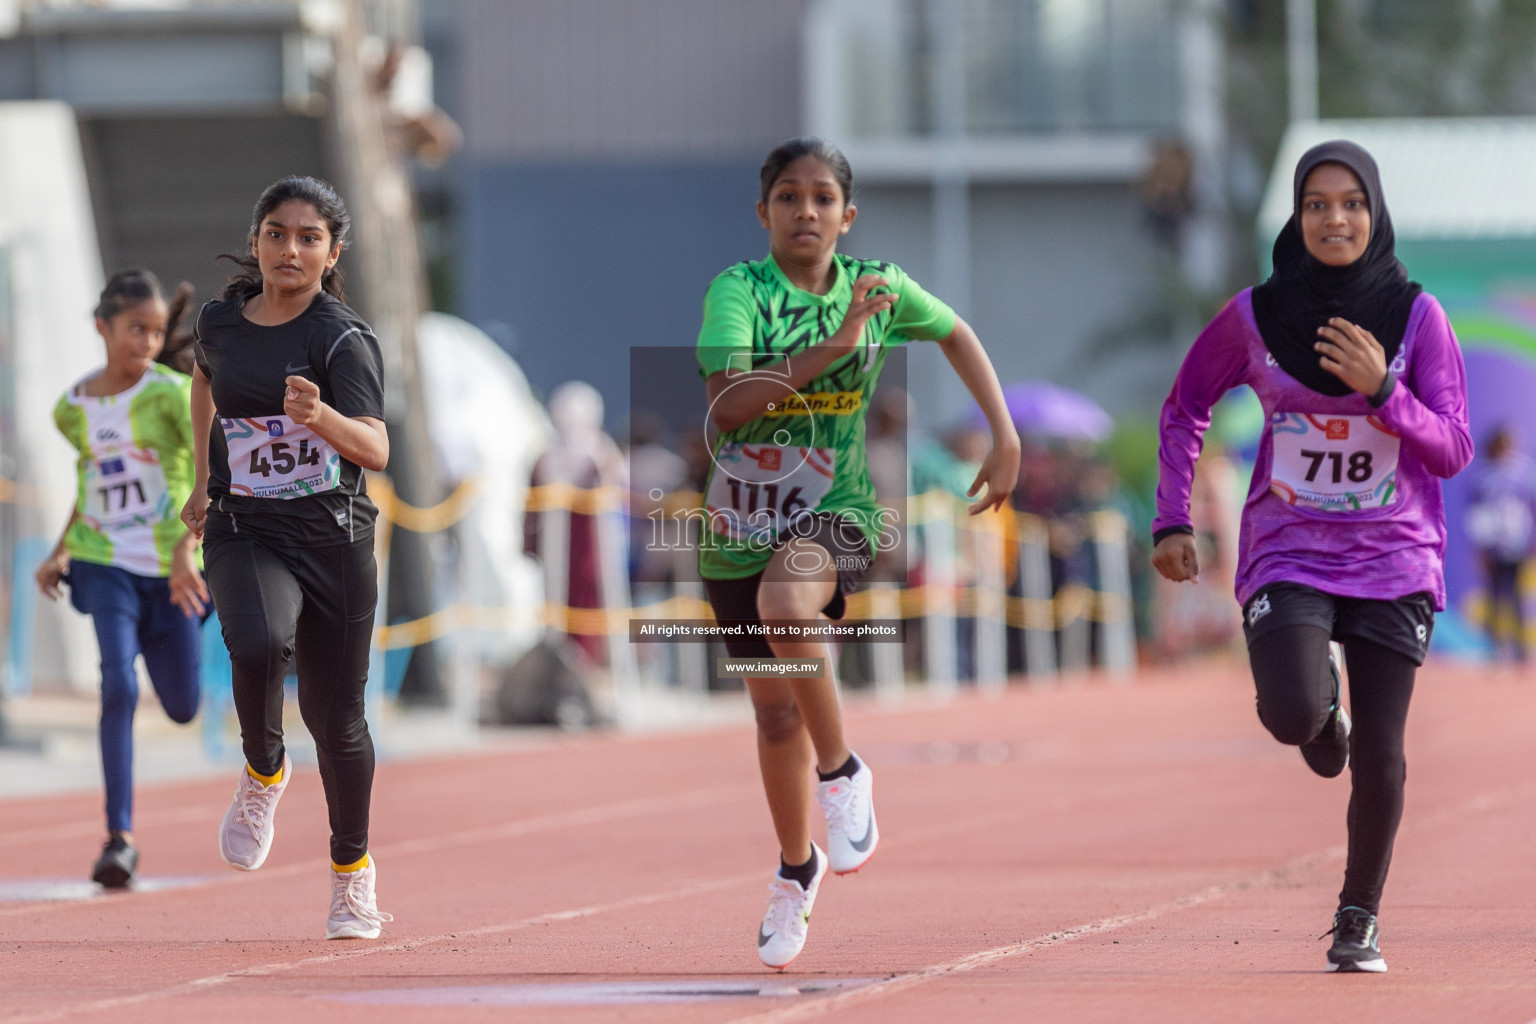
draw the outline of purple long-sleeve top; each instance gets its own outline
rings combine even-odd
[[[1195,463],[1215,404],[1229,389],[1247,383],[1260,399],[1267,419],[1241,521],[1235,591],[1242,604],[1263,587],[1280,581],[1304,584],[1338,596],[1392,599],[1423,591],[1432,595],[1437,611],[1445,607],[1443,564],[1446,541],[1444,505],[1439,480],[1453,476],[1468,464],[1474,452],[1468,425],[1465,371],[1459,346],[1444,310],[1431,295],[1422,292],[1414,302],[1402,343],[1388,370],[1397,381],[1385,403],[1373,409],[1364,395],[1324,396],[1299,383],[1276,364],[1264,345],[1254,317],[1250,288],[1234,297],[1199,336],[1185,358],[1161,415],[1160,475],[1154,533],[1190,527],[1190,496]],[[1379,442],[1395,433],[1396,473],[1371,476],[1371,456],[1355,455],[1342,440],[1338,457],[1318,453],[1327,446],[1286,436],[1286,453],[1277,463],[1275,434],[1335,438],[1334,430],[1347,435],[1352,426],[1356,434],[1372,433],[1377,443],[1376,468],[1390,464]],[[1342,479],[1357,469],[1376,499],[1327,507],[1295,498],[1307,479]]]

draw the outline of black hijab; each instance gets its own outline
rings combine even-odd
[[[1395,235],[1382,192],[1377,164],[1367,151],[1353,142],[1337,140],[1315,145],[1302,156],[1296,168],[1293,185],[1293,213],[1274,243],[1272,276],[1252,291],[1253,310],[1264,344],[1279,366],[1305,386],[1324,395],[1340,396],[1352,393],[1348,385],[1320,365],[1320,356],[1313,347],[1320,337],[1316,332],[1331,317],[1340,316],[1370,331],[1384,348],[1389,366],[1400,347],[1415,297],[1422,287],[1408,280],[1406,268],[1395,256]],[[1370,236],[1364,253],[1348,266],[1334,267],[1320,262],[1307,251],[1300,226],[1302,188],[1311,172],[1325,162],[1340,164],[1354,173],[1366,195],[1370,217]]]

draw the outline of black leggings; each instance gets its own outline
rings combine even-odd
[[[283,766],[283,685],[291,663],[296,663],[300,713],[316,744],[319,771],[329,807],[332,861],[345,866],[366,855],[375,756],[363,709],[377,592],[377,578],[372,539],[328,547],[293,548],[247,534],[209,529],[206,545],[206,575],[232,662],[234,699],[245,757],[257,774],[273,775]]]
[[[1402,812],[1405,777],[1404,733],[1417,667],[1411,659],[1389,648],[1352,636],[1341,638],[1346,654],[1353,727],[1350,740],[1351,797],[1348,810],[1348,858],[1339,906],[1356,906],[1377,913]],[[1315,738],[1326,725],[1333,700],[1333,681],[1328,666],[1329,631],[1315,625],[1290,625],[1255,638],[1248,648],[1257,691],[1258,714],[1265,727],[1282,743],[1301,745]]]

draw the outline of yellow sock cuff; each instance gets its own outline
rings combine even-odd
[[[348,873],[361,870],[369,866],[370,862],[369,856],[366,853],[360,860],[348,865],[340,865],[332,862],[333,870],[338,873]]]
[[[257,773],[248,763],[246,769],[250,776],[260,782],[265,786],[269,786],[281,781],[283,773],[281,767],[277,773],[271,776],[265,776]]]

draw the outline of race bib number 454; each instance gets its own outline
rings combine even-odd
[[[339,483],[341,463],[340,455],[322,438],[285,416],[231,419],[220,418],[228,450],[231,493],[253,497],[287,499],[307,496],[333,490]]]
[[[715,456],[716,466],[705,501],[713,529],[737,538],[774,540],[797,515],[813,512],[830,490],[835,476],[835,449],[729,442],[720,446]]]
[[[1346,512],[1390,506],[1397,501],[1396,480],[1400,448],[1400,437],[1373,415],[1329,416],[1294,413],[1276,413],[1272,421],[1273,461],[1270,490],[1292,505],[1327,512]]]

